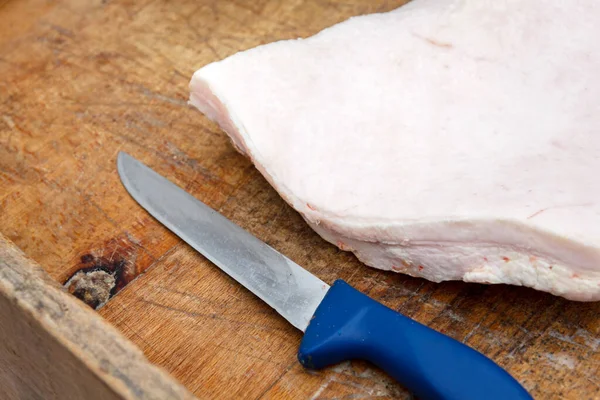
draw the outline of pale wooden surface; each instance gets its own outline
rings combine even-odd
[[[130,278],[145,271],[98,311],[142,349],[150,360],[164,367],[201,398],[237,397],[242,398],[409,398],[407,393],[381,373],[362,363],[345,364],[319,373],[303,371],[294,358],[301,336],[268,308],[159,225],[127,196],[116,175],[115,156],[120,149],[129,152],[328,282],[340,277],[387,305],[471,345],[501,364],[540,399],[600,399],[600,305],[571,302],[529,289],[457,283],[438,284],[366,268],[353,257],[323,242],[276,194],[247,160],[237,153],[219,129],[186,104],[188,79],[196,68],[243,49],[271,41],[309,35],[353,15],[393,9],[404,1],[366,0],[224,1],[161,0],[65,1],[10,0],[0,7],[0,21],[20,21],[0,25],[0,229],[62,284],[78,269],[108,262],[126,267]]]
[[[85,305],[69,295],[36,264],[0,235],[0,392],[4,400],[19,399],[28,400],[41,399],[72,400],[85,399],[111,400],[124,399],[194,399],[187,390],[162,370],[149,363],[138,349]]]

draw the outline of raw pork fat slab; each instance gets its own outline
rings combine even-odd
[[[352,18],[306,39],[280,41],[247,50],[199,69],[192,77],[190,102],[225,130],[237,148],[249,157],[278,193],[326,240],[357,255],[367,265],[437,281],[452,280],[523,285],[579,301],[600,301],[600,2],[595,0],[547,1],[416,0],[391,12]]]

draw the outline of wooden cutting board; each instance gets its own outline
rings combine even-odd
[[[256,399],[411,398],[407,392],[378,370],[361,362],[345,363],[321,372],[304,371],[295,359],[301,335],[270,309],[156,222],[127,195],[116,174],[115,159],[119,150],[127,151],[326,281],[341,278],[390,307],[470,345],[502,365],[539,399],[600,399],[600,304],[571,302],[529,289],[501,285],[491,286],[453,282],[440,284],[372,269],[320,239],[276,193],[246,159],[235,151],[223,132],[187,104],[187,84],[195,69],[241,50],[277,40],[307,36],[354,15],[394,9],[405,1],[365,0],[219,0],[61,0],[0,0],[0,230],[61,285],[80,271],[104,270],[117,278],[104,292],[102,287],[70,289],[141,349],[151,362],[161,366],[199,398],[233,398]],[[103,293],[112,297],[102,306]]]

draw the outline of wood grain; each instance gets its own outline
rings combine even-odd
[[[537,399],[600,399],[600,305],[571,302],[529,289],[453,282],[438,284],[365,267],[352,256],[325,243],[286,205],[247,160],[236,152],[220,129],[186,104],[188,79],[199,66],[253,46],[285,38],[305,37],[353,15],[394,9],[405,2],[378,0],[216,1],[168,0],[65,0],[49,3],[42,0],[10,0],[0,8],[0,20],[24,22],[0,26],[0,170],[0,229],[61,284],[79,270],[112,261],[128,271],[122,290],[98,311],[142,349],[149,359],[169,371],[199,397],[206,398],[339,398],[409,398],[409,394],[379,371],[363,363],[351,362],[320,372],[307,372],[298,366],[294,355],[301,337],[277,315],[176,238],[132,201],[120,184],[114,164],[118,150],[127,151],[328,282],[341,277],[381,302],[478,349],[509,370]]]
[[[92,398],[101,400],[134,399],[191,399],[195,397],[160,369],[150,364],[139,350],[94,312],[63,291],[57,283],[51,280],[43,270],[8,241],[0,235],[0,350],[0,388],[3,399],[73,399]]]

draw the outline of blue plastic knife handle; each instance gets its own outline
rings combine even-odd
[[[320,369],[346,360],[361,359],[375,364],[423,400],[481,400],[510,400],[533,399],[526,390],[508,373],[488,358],[471,348],[451,338],[421,324],[385,306],[356,290],[342,280],[337,280],[330,289],[317,309],[304,335],[298,354],[298,359],[305,368]]]

